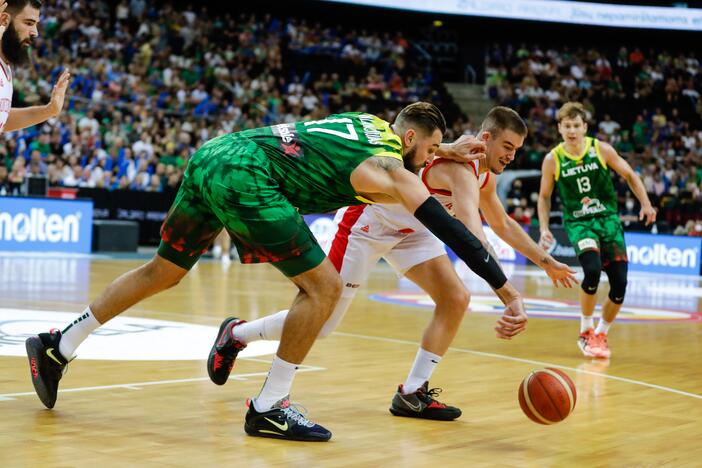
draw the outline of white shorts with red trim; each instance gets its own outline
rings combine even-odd
[[[401,276],[413,267],[432,259],[446,254],[443,243],[400,205],[361,205],[339,209],[335,217],[336,233],[328,244],[322,246],[341,276],[344,286],[342,296],[346,297],[354,295],[357,289],[362,285],[377,262],[383,257]]]

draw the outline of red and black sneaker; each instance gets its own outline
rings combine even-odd
[[[229,317],[223,321],[220,327],[219,332],[209,355],[207,363],[207,368],[210,379],[217,385],[224,385],[228,379],[239,351],[243,350],[247,345],[234,339],[232,333],[232,328],[247,321],[233,317]]]
[[[61,333],[58,329],[54,329],[47,333],[41,333],[27,339],[25,343],[27,352],[32,380],[35,390],[39,398],[46,407],[50,409],[54,407],[57,397],[58,385],[69,361],[60,354],[59,349],[59,344],[61,337]]]
[[[460,409],[442,403],[435,399],[442,390],[439,388],[428,389],[428,382],[425,382],[415,393],[403,394],[403,385],[399,385],[398,390],[393,398],[390,409],[391,413],[396,416],[413,417],[427,419],[447,421],[453,420],[461,416],[462,413]]]

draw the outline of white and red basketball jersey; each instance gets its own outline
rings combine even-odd
[[[418,227],[424,227],[419,221],[400,204],[375,204],[368,207],[380,217],[386,224],[394,226],[404,225],[403,228]],[[443,158],[436,158],[429,164],[420,170],[418,175],[431,194],[445,207],[450,214],[454,215],[452,195],[450,191],[432,188],[427,182],[427,175],[430,170],[437,165],[451,161]],[[481,190],[487,185],[490,177],[490,172],[479,173],[479,161],[475,160],[468,163],[468,167],[472,169],[478,179]]]
[[[414,266],[446,253],[443,244],[434,235],[400,204],[373,204],[348,207],[338,210],[334,221],[337,228],[336,234],[322,246],[333,264],[340,273],[345,287],[341,297],[349,298],[355,294],[360,285],[364,283],[372,268],[382,257],[390,263],[398,273],[403,274]],[[433,189],[427,185],[430,192],[453,214],[451,192]],[[485,187],[490,177],[489,173],[478,174],[479,161],[475,161],[469,165],[478,177],[481,188]],[[426,173],[433,167],[446,161],[442,159],[436,159],[419,173],[426,186]]]
[[[4,127],[8,119],[12,101],[13,88],[12,77],[12,72],[10,66],[0,59],[0,132],[4,130]]]

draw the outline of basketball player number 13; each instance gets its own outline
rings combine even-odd
[[[351,140],[358,141],[358,135],[354,127],[350,118],[333,118],[321,120],[303,122],[306,128],[307,126],[307,132],[312,133],[316,132],[319,133],[324,133],[337,136],[347,140]],[[332,125],[338,128],[341,127],[343,128],[343,124],[347,124],[345,126],[346,132],[324,127]]]
[[[590,182],[589,177],[585,176],[586,177],[581,177],[577,179],[576,180],[578,187],[579,192],[581,193],[588,192],[591,190],[591,186]]]

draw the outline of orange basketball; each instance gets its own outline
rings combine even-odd
[[[555,368],[546,368],[531,372],[520,384],[518,395],[520,405],[524,413],[533,421],[540,424],[552,424],[562,421],[573,411],[576,401],[576,390],[574,384],[567,374]]]

